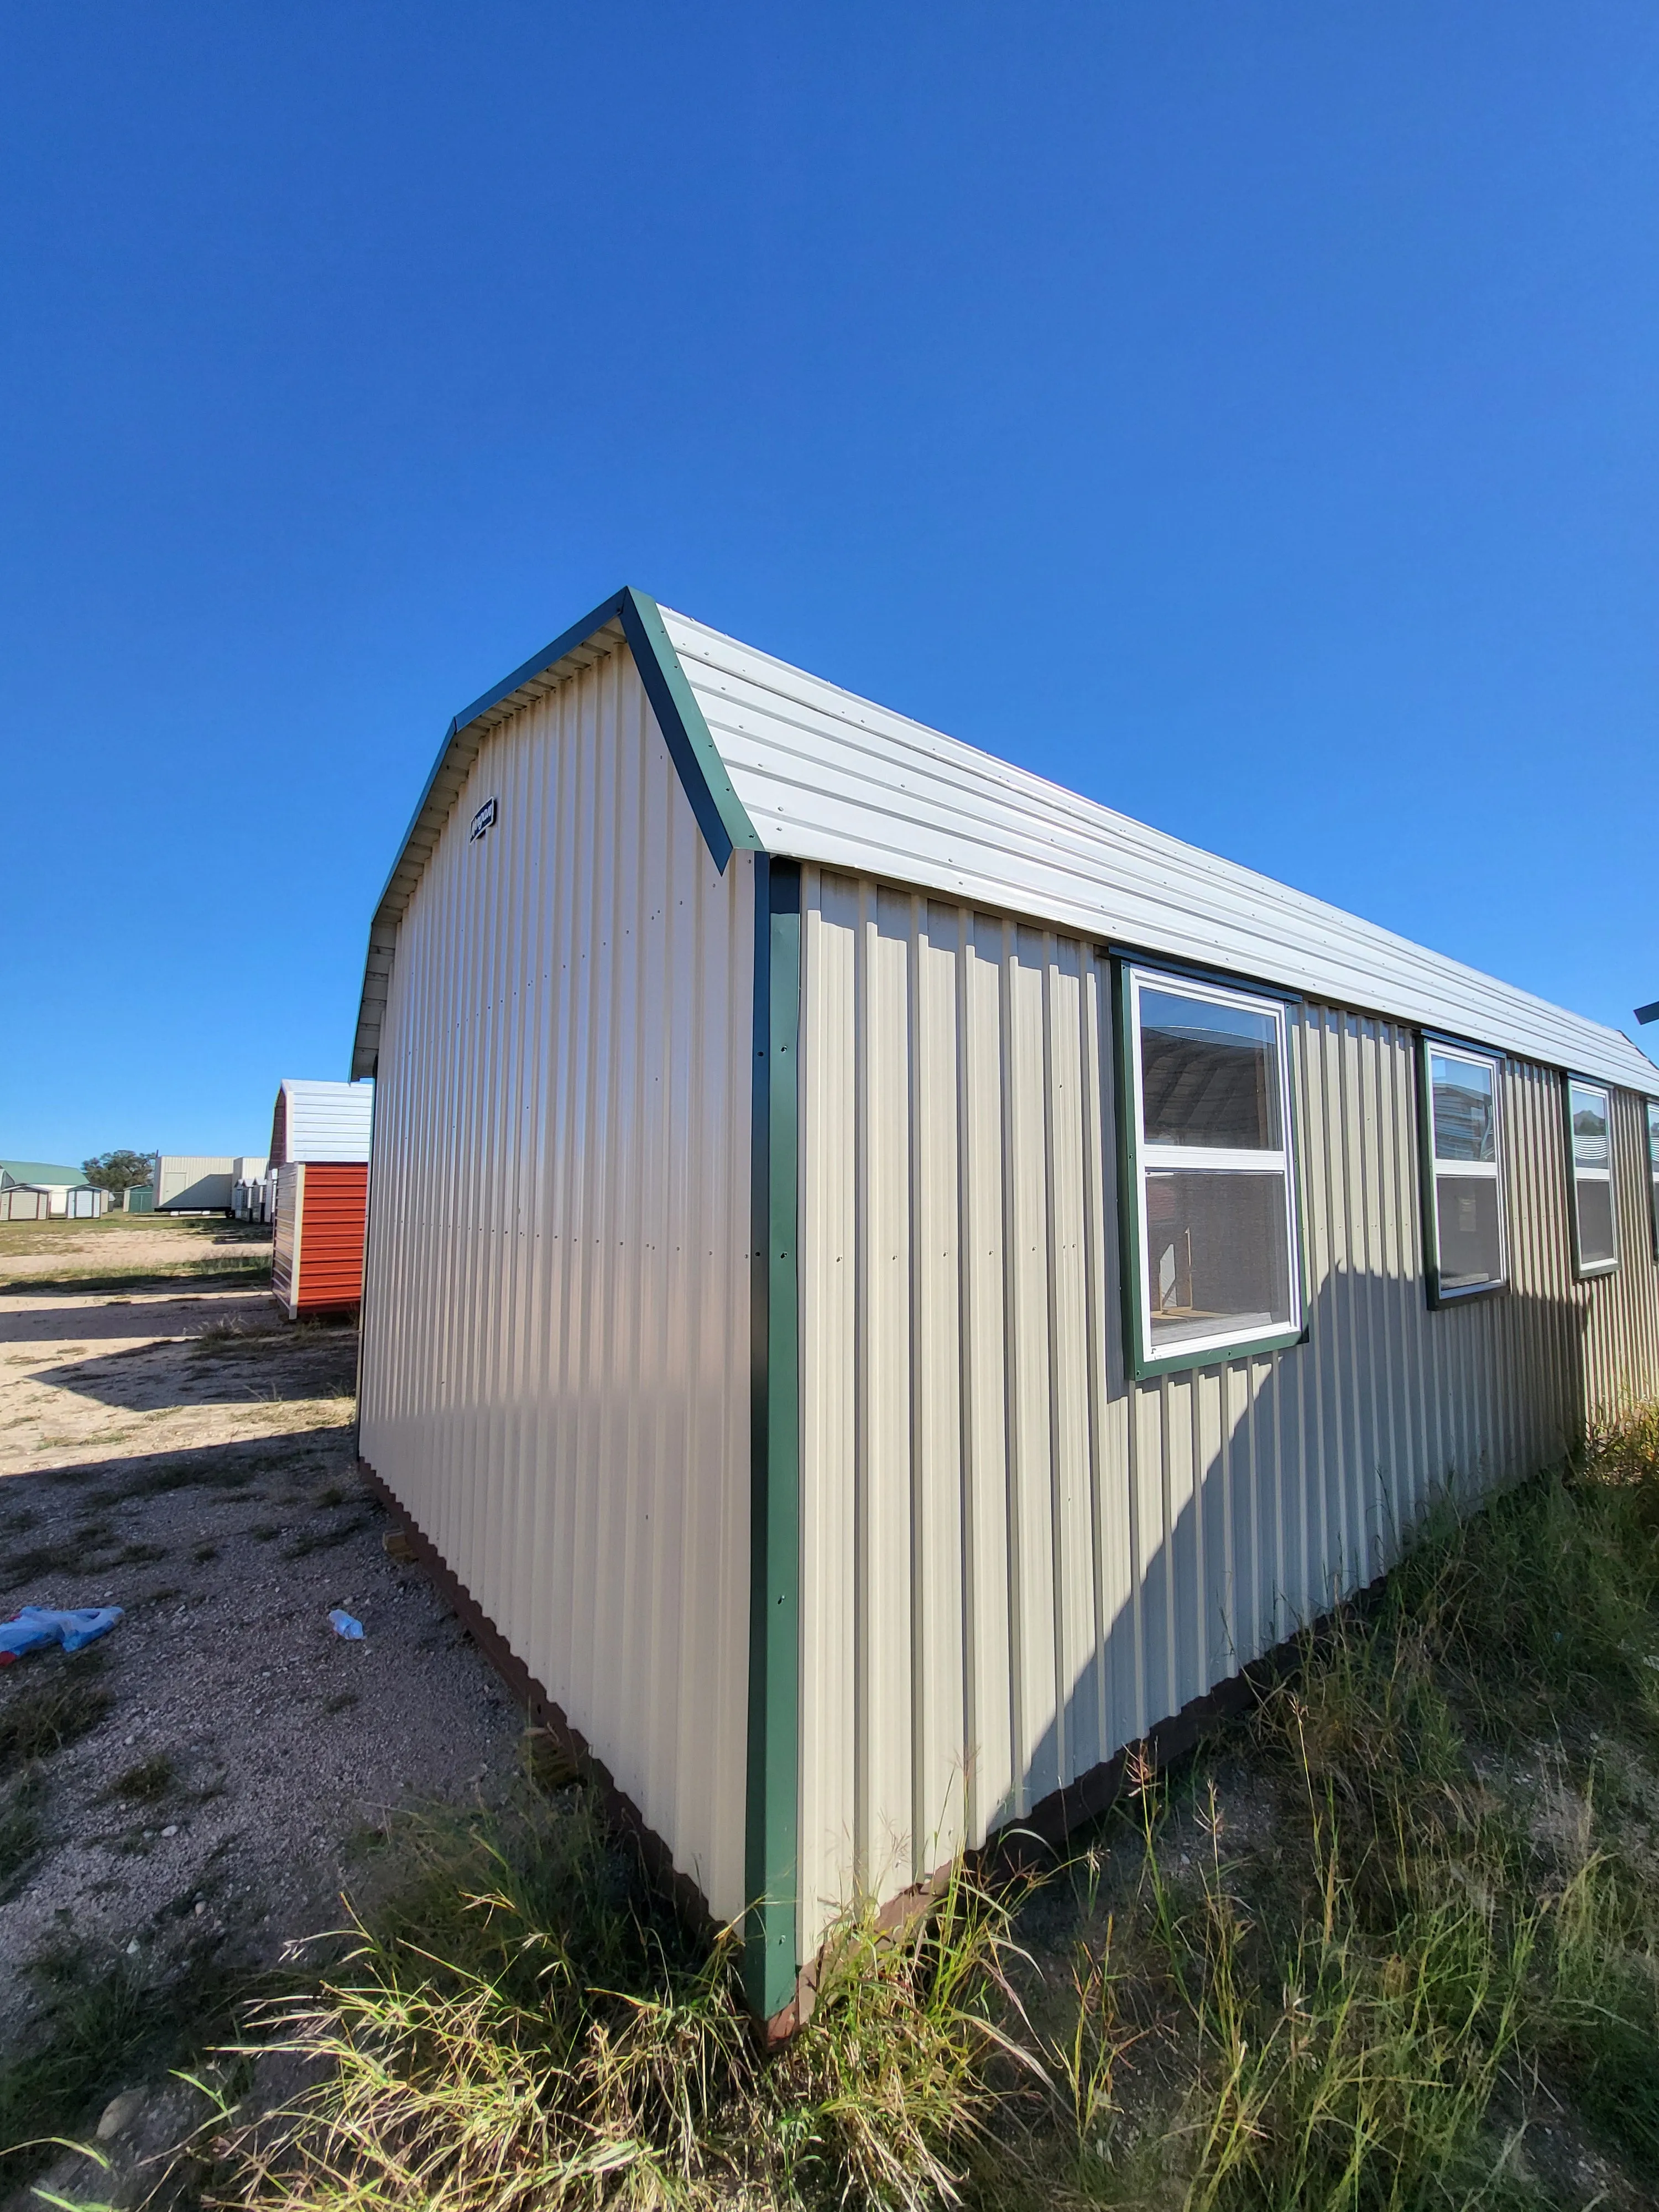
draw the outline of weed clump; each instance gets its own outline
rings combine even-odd
[[[1042,1893],[988,1893],[958,1869],[931,1910],[896,1931],[851,1915],[818,1961],[814,2010],[787,2045],[765,2056],[741,2004],[732,1942],[698,1942],[656,1900],[560,1758],[506,1814],[425,1823],[404,1840],[413,1874],[389,1882],[379,1854],[345,1950],[295,1997],[264,2011],[240,2058],[276,2044],[313,2086],[230,2141],[215,2200],[252,2212],[497,2212],[630,2208],[1152,2204],[1176,2212],[1533,2212],[1574,2203],[1650,2203],[1659,2133],[1659,1413],[1638,1413],[1597,1430],[1583,1455],[1465,1516],[1440,1511],[1382,1590],[1344,1607],[1304,1638],[1296,1665],[1258,1683],[1253,1708],[1173,1773],[1133,1760],[1127,1799]],[[1067,1940],[1047,1947],[1033,1931],[1060,1915]]]
[[[172,1757],[160,1752],[125,1770],[111,1786],[109,1795],[132,1802],[146,1804],[157,1802],[166,1797],[176,1784],[177,1771]]]
[[[1659,1780],[1648,1764],[1659,1716],[1651,1657],[1659,1648],[1659,1419],[1647,1413],[1600,1431],[1578,1462],[1524,1484],[1467,1518],[1441,1513],[1377,1597],[1344,1607],[1304,1640],[1299,1667],[1262,1689],[1249,1721],[1217,1735],[1183,1776],[1134,1769],[1131,1807],[1106,1824],[1080,1875],[1081,1929],[1073,1943],[1070,1991],[1046,2006],[1043,2052],[1054,2086],[1050,2112],[1020,2138],[1033,2166],[1060,2189],[1109,2197],[1140,2191],[1188,2212],[1357,2211],[1579,2202],[1571,2171],[1552,2173],[1535,2112],[1608,2183],[1612,2202],[1638,2201],[1659,2165],[1659,1890],[1648,1839]],[[1243,1772],[1271,1807],[1254,1837],[1229,1817]]]
[[[264,2016],[276,2046],[327,2070],[279,2121],[244,2139],[228,2202],[312,2212],[389,2199],[465,2212],[562,2206],[851,2203],[919,2207],[951,2197],[991,2102],[985,2063],[999,2045],[1008,1911],[961,1879],[909,1929],[886,1935],[867,1917],[847,1923],[826,1954],[811,2019],[774,2059],[763,2053],[738,1993],[731,1941],[695,1942],[656,1900],[581,1798],[558,1807],[532,1793],[502,1822],[425,1827],[421,1877],[358,1929],[350,1955],[311,1996]]]
[[[37,1768],[28,1766],[0,1802],[0,1899],[6,1897],[19,1877],[37,1856],[42,1840],[41,1802],[44,1796],[44,1779]]]
[[[107,1523],[87,1522],[63,1538],[15,1550],[0,1565],[0,1590],[9,1591],[52,1577],[85,1572],[88,1567],[108,1564],[103,1556],[94,1559],[92,1554],[106,1554],[113,1539]]]
[[[112,1692],[100,1681],[105,1656],[94,1649],[60,1659],[50,1654],[44,1663],[27,1668],[21,1681],[6,1680],[0,1689],[0,1776],[7,1775],[49,1757],[89,1733],[104,1719],[112,1703]]]

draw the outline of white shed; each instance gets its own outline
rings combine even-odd
[[[367,1163],[370,1156],[374,1094],[373,1084],[333,1080],[284,1079],[281,1083],[275,1106],[269,1164],[274,1169],[288,1164],[324,1163]],[[267,1162],[258,1163],[262,1176]]]
[[[453,721],[373,922],[353,1070],[378,1077],[362,1365],[362,1452],[521,1684],[601,1762],[620,1799],[717,1918],[745,1917],[745,1977],[757,2012],[787,2015],[832,1914],[856,1893],[887,1901],[1015,1820],[1056,1832],[1104,1802],[1125,1746],[1158,1731],[1168,1744],[1220,1684],[1382,1567],[1438,1489],[1514,1478],[1560,1451],[1593,1405],[1659,1387],[1659,1071],[1620,1035],[1126,818],[623,591]]]

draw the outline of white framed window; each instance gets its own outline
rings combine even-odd
[[[1286,1013],[1282,1001],[1123,963],[1119,970],[1121,1152],[1127,1345],[1134,1373],[1145,1376],[1278,1348],[1299,1340],[1304,1325]]]
[[[1656,1262],[1659,1262],[1659,1103],[1650,1100],[1646,1104],[1646,1119],[1650,1172],[1650,1209]]]
[[[1576,1267],[1581,1278],[1611,1273],[1618,1265],[1617,1215],[1613,1169],[1610,1091],[1606,1087],[1569,1078],[1568,1099],[1571,1179]]]
[[[1439,1305],[1504,1286],[1508,1275],[1501,1153],[1499,1064],[1495,1057],[1426,1036],[1421,1042],[1421,1077],[1424,1103],[1425,1234],[1430,1301]]]

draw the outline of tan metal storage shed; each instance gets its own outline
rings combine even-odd
[[[1013,1820],[1086,1808],[1104,1763],[1386,1566],[1434,1492],[1512,1480],[1562,1451],[1592,1408],[1659,1388],[1659,1073],[1626,1038],[1139,824],[623,592],[453,722],[372,926],[353,1074],[377,1076],[362,1370],[362,1455],[562,1722],[580,1736],[714,1915],[745,1921],[745,1977],[757,2011],[786,2013],[833,1912],[855,1892],[886,1900]]]
[[[238,1165],[236,1156],[171,1156],[155,1155],[153,1211],[159,1212],[231,1212]]]

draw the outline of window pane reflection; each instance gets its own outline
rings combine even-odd
[[[1145,1138],[1152,1143],[1277,1152],[1282,1146],[1279,1111],[1279,1024],[1269,1013],[1143,988],[1139,996]]]
[[[1433,1098],[1435,1158],[1445,1161],[1493,1162],[1497,1156],[1492,1069],[1474,1063],[1436,1054],[1431,1060]]]
[[[1574,1160],[1579,1167],[1607,1168],[1610,1163],[1606,1094],[1572,1085],[1570,1094]]]

